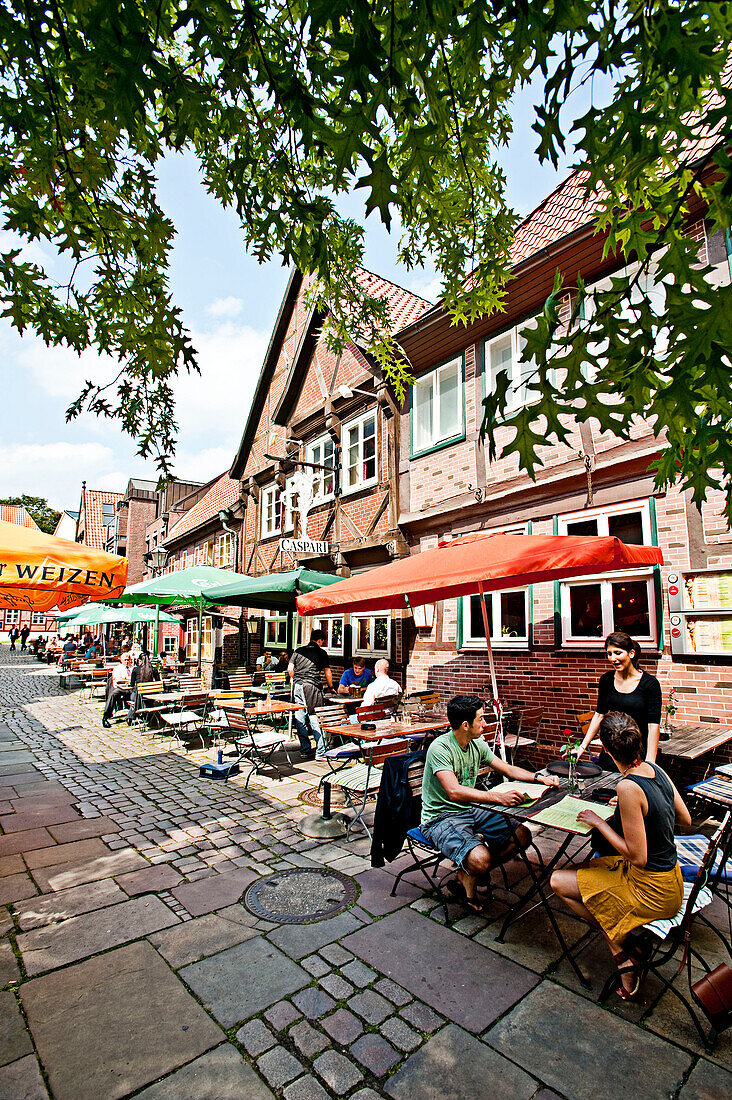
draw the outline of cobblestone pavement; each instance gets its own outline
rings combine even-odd
[[[505,944],[495,942],[506,894],[499,888],[485,917],[452,909],[446,929],[441,907],[408,878],[389,896],[400,861],[383,870],[370,869],[366,842],[319,843],[302,837],[295,824],[308,810],[298,797],[320,777],[317,764],[294,765],[283,780],[255,778],[247,791],[240,776],[224,784],[198,778],[198,765],[213,753],[172,751],[170,743],[123,726],[102,730],[99,704],[63,690],[48,667],[1,647],[0,663],[0,1100],[104,1100],[135,1095],[152,1100],[376,1099],[495,1097],[499,1100],[636,1096],[711,1100],[732,1095],[732,1031],[722,1036],[712,1057],[704,1055],[682,1007],[650,981],[640,1002],[599,1007],[595,1000],[610,967],[605,952],[593,947],[582,958],[592,989],[584,990],[564,961],[544,918],[535,913],[512,929]],[[248,886],[267,873],[310,867],[330,867],[354,879],[360,892],[353,906],[337,916],[300,926],[259,920],[240,902]],[[582,927],[568,915],[560,918],[568,942],[581,936]],[[716,963],[720,945],[710,935],[703,943],[704,954]],[[508,868],[509,883],[521,890],[517,865]],[[727,923],[720,905],[711,912],[721,928]]]

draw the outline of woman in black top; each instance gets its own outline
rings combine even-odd
[[[656,677],[638,668],[637,664],[640,654],[640,646],[625,632],[616,632],[609,635],[605,642],[605,651],[612,668],[600,677],[596,710],[580,747],[579,754],[583,753],[597,733],[603,716],[612,711],[626,714],[634,720],[641,733],[643,759],[654,763],[658,753],[662,704],[662,697],[660,685]],[[617,771],[610,755],[604,752],[599,761],[606,770]]]

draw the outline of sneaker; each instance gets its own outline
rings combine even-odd
[[[313,749],[305,751],[301,749],[300,752],[301,759],[305,759],[309,760],[315,758],[315,753]]]

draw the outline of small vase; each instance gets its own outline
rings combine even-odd
[[[577,765],[577,759],[575,755],[569,753],[568,760],[569,765],[568,778],[568,787],[569,793],[575,795],[580,793],[581,788]]]

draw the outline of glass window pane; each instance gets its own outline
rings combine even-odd
[[[335,619],[332,623],[332,643],[334,647],[341,648],[343,643],[343,619]]]
[[[356,485],[359,479],[359,451],[358,428],[351,428],[347,434],[348,441],[347,448],[347,483],[349,487]]]
[[[625,544],[642,545],[644,541],[643,532],[642,513],[638,511],[625,514],[608,516],[608,529],[609,535],[620,538]]]
[[[363,480],[366,481],[373,479],[376,475],[376,450],[375,427],[375,418],[370,418],[364,422],[363,429]]]
[[[501,637],[527,638],[526,604],[526,597],[524,592],[501,592],[500,597],[500,613]]]
[[[592,519],[574,521],[567,523],[567,534],[575,536],[594,536],[598,535],[598,528],[597,519]]]
[[[459,363],[455,363],[440,373],[440,438],[446,439],[457,434],[461,426],[460,407],[459,409],[460,381]]]
[[[386,652],[388,647],[388,623],[389,621],[387,617],[377,617],[374,621],[374,632],[375,638],[374,647],[376,651]]]
[[[570,631],[572,636],[581,637],[602,637],[604,633],[602,618],[601,585],[597,583],[585,585],[573,585],[569,587],[570,617]]]
[[[646,581],[637,580],[612,582],[613,610],[613,629],[623,631],[634,637],[639,636],[646,637],[650,636],[650,613],[648,599],[648,585]]]
[[[491,343],[489,355],[489,387],[492,393],[496,388],[496,380],[499,374],[506,371],[510,374],[512,370],[512,357],[511,334],[507,334]]]
[[[363,618],[356,621],[357,631],[357,648],[364,650],[371,648],[371,641],[370,620]]]
[[[413,443],[415,450],[421,450],[430,446],[434,438],[433,417],[433,379],[431,375],[428,379],[415,383],[414,390],[414,410],[413,414],[414,434]]]
[[[485,638],[485,632],[483,616],[481,606],[481,597],[478,595],[474,595],[469,598],[469,637],[474,638]]]

